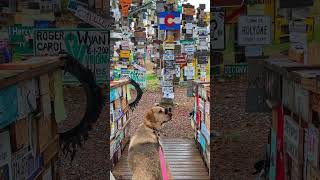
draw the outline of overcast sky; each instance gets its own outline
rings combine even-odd
[[[210,11],[210,0],[188,0],[187,2],[195,6],[195,8],[199,7],[199,4],[206,4],[206,8],[205,11],[208,12]]]

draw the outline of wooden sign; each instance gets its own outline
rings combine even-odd
[[[134,33],[134,37],[137,38],[146,38],[146,33],[143,31],[137,31],[135,32]]]
[[[188,16],[192,16],[195,15],[195,9],[193,8],[183,8],[183,14]]]

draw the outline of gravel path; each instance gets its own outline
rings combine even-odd
[[[214,108],[213,112],[214,120],[213,124],[214,128],[220,135],[212,146],[213,150],[210,152],[213,152],[212,157],[214,180],[254,180],[255,176],[250,175],[255,172],[254,163],[264,157],[265,146],[268,140],[268,135],[271,117],[271,113],[249,113],[245,112],[246,102],[246,95],[247,83],[245,79],[236,79],[234,80],[226,80],[222,83],[218,83],[215,89],[213,98],[214,104],[211,108]]]
[[[180,105],[173,109],[173,120],[165,124],[161,130],[161,134],[168,138],[193,138],[193,130],[192,130],[189,118],[189,114],[193,109],[193,98],[187,97],[187,88],[176,87],[175,90],[175,97],[174,101]],[[158,91],[145,91],[141,100],[135,111],[131,113],[130,117],[132,118],[131,126],[129,131],[130,135],[133,135],[138,125],[143,122],[144,116],[147,110],[153,107],[155,103],[159,102],[161,99],[161,94],[160,90]]]

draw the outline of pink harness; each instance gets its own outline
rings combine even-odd
[[[164,154],[161,146],[159,147],[159,151],[160,163],[161,169],[163,180],[169,180],[167,170],[165,161],[164,156]]]

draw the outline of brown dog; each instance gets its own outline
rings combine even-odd
[[[171,120],[173,115],[165,109],[161,107],[154,107],[148,111],[145,117],[144,121],[138,128],[135,135],[131,138],[129,147],[128,158],[128,164],[131,171],[133,175],[132,180],[162,180],[162,173],[160,163],[159,155],[159,151],[160,143],[158,139],[158,130],[162,125],[162,124]],[[168,175],[170,180],[172,180],[171,173],[167,164],[167,169]]]

